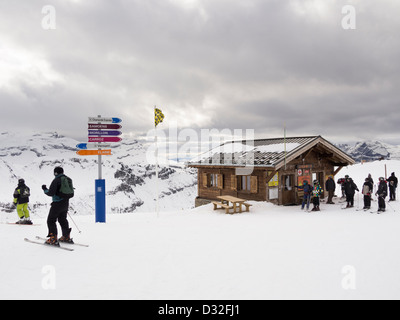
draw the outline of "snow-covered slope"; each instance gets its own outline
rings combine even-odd
[[[397,254],[400,250],[400,202],[391,202],[386,213],[379,215],[352,209],[342,210],[338,198],[335,205],[321,204],[321,212],[309,213],[301,211],[299,207],[280,207],[264,202],[252,202],[251,213],[227,215],[222,211],[213,211],[212,204],[195,209],[162,211],[158,217],[152,212],[139,212],[132,214],[109,215],[107,224],[95,224],[92,216],[78,215],[73,218],[83,232],[79,235],[72,224],[75,241],[89,244],[90,248],[74,247],[75,252],[67,252],[52,248],[25,243],[23,239],[46,235],[47,229],[44,211],[43,218],[36,217],[37,226],[21,226],[0,224],[0,249],[2,256],[0,263],[0,299],[156,299],[202,299],[206,300],[275,299],[400,299],[400,258]],[[340,175],[349,174],[359,185],[370,172],[375,179],[383,174],[385,162],[389,171],[400,172],[400,161],[389,161],[352,166],[342,171]],[[2,212],[0,222],[14,219],[16,214]],[[373,209],[378,206],[374,200]]]
[[[60,136],[56,133],[40,133],[29,136],[22,136],[18,134],[2,133],[0,137],[0,210],[11,210],[12,196],[19,178],[24,178],[31,191],[31,207],[34,215],[43,206],[47,207],[51,199],[44,195],[41,188],[43,184],[49,186],[53,178],[53,171],[55,166],[62,166],[66,174],[73,179],[76,195],[71,201],[72,211],[81,214],[94,214],[94,182],[98,174],[97,156],[82,157],[76,154],[76,146],[79,142],[72,139]],[[155,204],[155,166],[147,156],[147,148],[136,140],[125,138],[122,143],[112,149],[113,156],[103,156],[103,176],[106,180],[107,198],[107,208],[109,213],[117,213],[154,210]],[[185,209],[193,207],[197,189],[197,179],[196,172],[178,165],[160,166],[160,175],[159,184],[161,209]]]

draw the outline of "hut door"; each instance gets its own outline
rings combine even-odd
[[[293,175],[284,175],[282,178],[282,205],[287,205],[294,204],[296,203],[295,198],[295,186],[294,188],[295,176]]]

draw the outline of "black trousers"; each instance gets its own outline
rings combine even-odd
[[[389,186],[390,194],[390,200],[396,200],[396,188],[393,186]]]
[[[379,197],[378,200],[379,209],[386,209],[386,207],[385,198],[383,197]]]
[[[346,194],[346,200],[349,205],[354,206],[354,194]]]
[[[58,234],[56,222],[58,221],[61,227],[62,231],[62,235],[66,237],[69,236],[70,232],[69,224],[67,220],[67,216],[69,207],[69,202],[64,200],[65,201],[58,202],[54,202],[51,204],[51,208],[48,216],[47,223],[49,231],[49,236],[52,234],[56,236]]]
[[[371,196],[367,195],[364,195],[364,207],[366,207],[370,208],[371,206]]]

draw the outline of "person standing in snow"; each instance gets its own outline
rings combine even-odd
[[[307,183],[309,182],[305,180],[302,186],[296,186],[296,188],[297,188],[304,191],[304,193],[302,205],[301,209],[303,210],[305,206],[307,206],[307,210],[309,210],[309,207],[311,198],[312,190],[313,192],[313,187]]]
[[[321,186],[317,180],[314,180],[313,185],[314,183],[313,192],[312,190],[313,200],[313,207],[312,211],[320,211],[320,196],[322,192]]]
[[[371,195],[373,191],[373,185],[369,178],[366,178],[363,186],[362,193],[364,196],[364,210],[367,210],[371,208]]]
[[[398,185],[398,181],[397,176],[396,178],[394,171],[389,178],[387,180],[388,184],[389,182],[390,200],[388,201],[395,201],[396,199],[396,190]]]
[[[354,199],[355,191],[359,191],[358,187],[357,186],[350,177],[347,176],[346,181],[344,185],[344,189],[345,189],[347,205],[346,208],[350,208],[354,207]]]
[[[345,188],[344,187],[346,182],[346,178],[341,178],[339,179],[338,179],[337,183],[341,185],[342,197],[340,198],[345,198],[346,196],[345,192]],[[347,174],[346,177],[348,177]]]
[[[325,186],[326,191],[328,191],[328,199],[327,204],[334,204],[333,199],[334,194],[336,189],[336,185],[334,181],[332,176],[329,176]]]
[[[29,187],[26,186],[25,181],[24,179],[19,179],[17,188],[15,190],[13,195],[14,197],[14,203],[16,206],[18,215],[20,219],[16,224],[20,224],[31,225],[33,224],[31,220],[30,219],[30,214],[28,209],[28,205],[29,201],[30,191]]]
[[[381,177],[379,179],[378,191],[376,193],[378,196],[378,206],[379,204],[378,214],[381,212],[385,212],[386,208],[386,206],[385,199],[388,193],[388,189],[387,184],[385,180],[385,178]]]
[[[63,168],[57,166],[54,170],[54,178],[49,189],[44,185],[41,187],[46,195],[52,197],[52,201],[51,208],[49,212],[47,223],[49,232],[47,237],[50,237],[45,243],[50,245],[54,245],[58,246],[60,241],[61,242],[73,243],[72,239],[70,238],[71,228],[69,228],[69,223],[67,219],[67,216],[69,208],[69,198],[63,196],[60,191],[63,177],[65,177]],[[58,232],[56,222],[58,221],[61,227],[63,236],[59,239],[57,238]]]

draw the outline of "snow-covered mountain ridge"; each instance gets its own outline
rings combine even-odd
[[[31,191],[30,205],[34,211],[43,206],[47,207],[52,200],[44,195],[41,188],[43,184],[49,186],[53,178],[53,171],[56,166],[62,166],[66,174],[73,179],[76,190],[76,195],[71,201],[72,212],[94,212],[94,181],[97,177],[98,171],[97,156],[80,156],[76,154],[76,146],[80,141],[61,136],[56,133],[40,133],[27,136],[11,133],[0,133],[0,176],[1,180],[0,189],[0,209],[7,211],[12,210],[12,195],[17,184],[18,178],[24,178]],[[117,213],[139,211],[153,211],[155,207],[156,166],[147,158],[147,149],[144,145],[133,139],[126,138],[112,149],[113,156],[103,156],[103,176],[106,181],[107,199],[107,211]],[[194,170],[185,168],[177,164],[168,166],[160,165],[159,171],[160,209],[181,210],[193,207],[197,189],[197,176]]]
[[[355,145],[343,144],[338,145],[339,148],[354,158],[358,163],[364,160],[369,162],[371,161],[387,159],[394,160],[400,160],[400,146],[386,143],[378,141],[364,141],[358,142]]]

